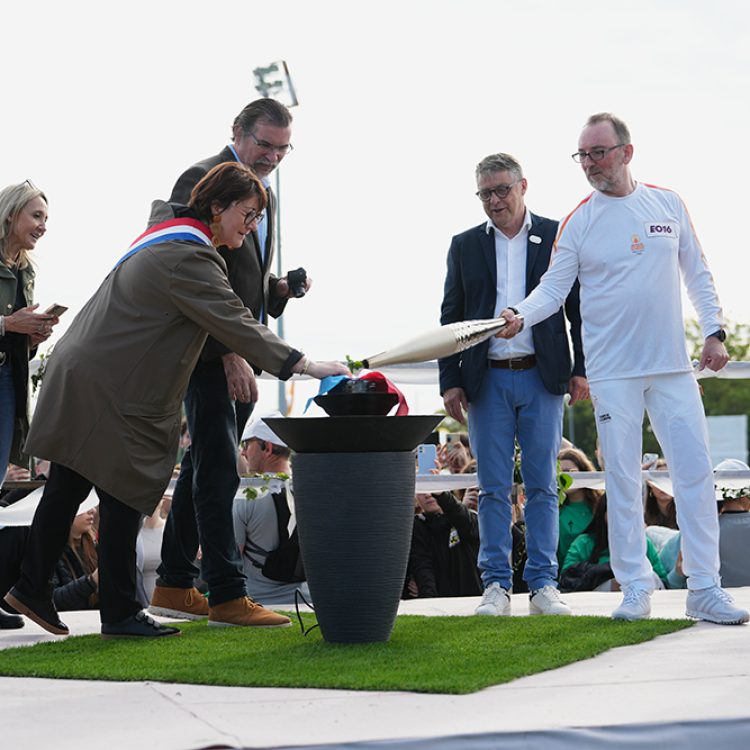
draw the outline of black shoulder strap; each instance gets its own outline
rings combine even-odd
[[[280,545],[289,540],[288,526],[291,514],[287,501],[286,488],[282,488],[280,492],[272,495],[277,517],[277,525]]]

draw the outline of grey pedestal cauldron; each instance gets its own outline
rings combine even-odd
[[[296,452],[292,460],[295,504],[301,552],[315,611],[324,639],[329,642],[354,643],[388,641],[393,628],[404,583],[410,546],[414,513],[415,473],[414,449],[437,425],[442,417],[434,415],[407,417],[351,416],[317,418],[276,418],[265,421]]]

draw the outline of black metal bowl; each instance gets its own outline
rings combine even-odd
[[[371,391],[367,392],[335,393],[331,392],[314,397],[314,402],[319,406],[330,416],[353,416],[360,415],[383,416],[387,414],[398,401],[398,396],[392,393]]]
[[[268,426],[295,451],[301,453],[324,453],[339,452],[346,453],[411,451],[426,438],[443,419],[442,415],[397,416],[339,416],[302,418],[280,417],[264,419]]]

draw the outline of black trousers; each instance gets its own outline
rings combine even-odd
[[[199,574],[208,585],[210,605],[214,606],[247,595],[246,579],[234,532],[232,507],[239,482],[236,465],[238,444],[253,405],[233,401],[229,396],[222,362],[199,362],[191,377],[185,400],[185,406],[191,443],[183,458],[163,536],[161,555],[162,561],[158,569],[159,584],[190,589]],[[195,564],[199,543],[202,554],[200,572]]]
[[[30,528],[23,526],[15,527],[7,527],[0,529],[0,608],[10,612],[9,606],[1,599],[18,579],[21,572],[21,565],[24,555]]]
[[[68,540],[72,522],[81,504],[90,493],[93,483],[69,468],[52,463],[50,474],[30,529],[20,575],[15,587],[28,596],[41,599],[52,599],[51,579],[56,564]],[[136,542],[141,514],[97,487],[96,491],[99,498],[99,542],[98,547],[100,616],[103,623],[114,624],[141,611],[142,607],[136,598]]]

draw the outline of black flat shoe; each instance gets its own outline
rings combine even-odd
[[[60,620],[59,616],[52,600],[37,599],[27,596],[14,587],[5,595],[4,600],[19,613],[26,616],[48,632],[58,635],[69,635],[68,626]]]
[[[158,637],[180,635],[181,631],[177,628],[162,625],[147,615],[145,611],[140,612],[117,623],[112,624],[102,623],[101,630],[101,639],[109,639],[135,637]]]
[[[19,615],[6,614],[0,610],[0,629],[18,629],[23,628],[25,624],[23,618]]]

